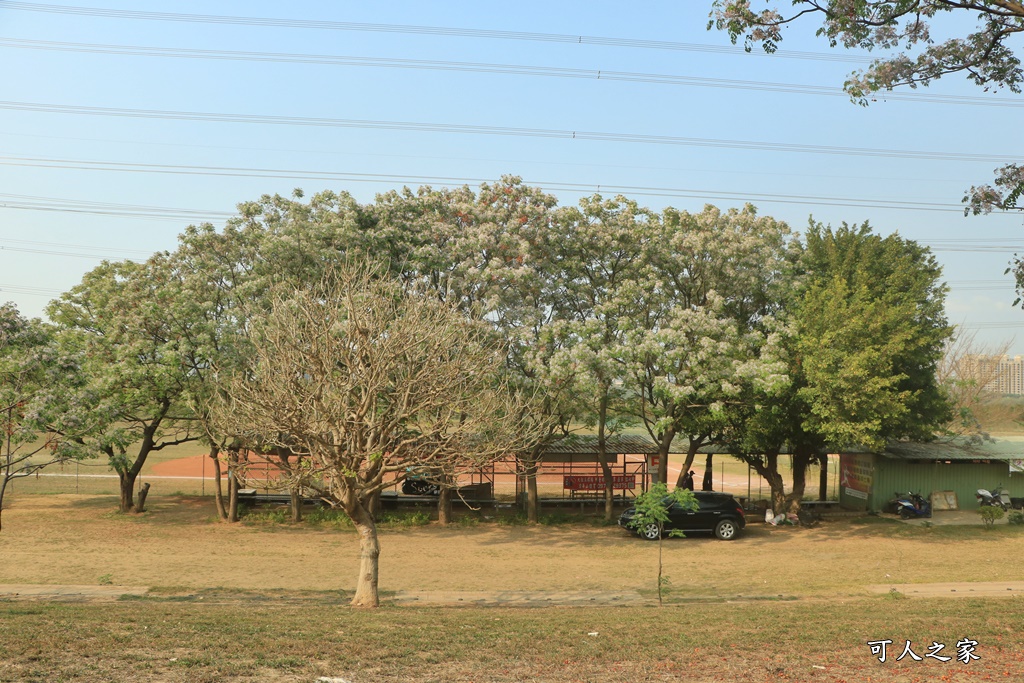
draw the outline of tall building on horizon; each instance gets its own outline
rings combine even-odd
[[[973,355],[964,358],[964,364],[962,375],[966,375],[981,383],[985,390],[993,393],[1019,395],[1024,394],[1024,357],[1017,355],[1013,357],[1006,355],[999,356]]]

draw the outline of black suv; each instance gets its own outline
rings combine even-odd
[[[745,516],[741,507],[731,494],[708,491],[695,491],[694,495],[699,505],[699,509],[692,511],[684,510],[675,502],[669,510],[669,520],[664,527],[666,531],[676,529],[687,531],[712,531],[720,540],[733,540],[745,526]],[[656,540],[658,536],[658,527],[654,523],[635,529],[630,523],[635,515],[635,508],[631,507],[623,512],[618,521],[619,526],[626,528],[649,540]]]

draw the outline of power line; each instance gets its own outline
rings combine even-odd
[[[948,280],[946,284],[955,285],[994,285],[1015,284],[1013,280],[993,279],[969,279],[965,280]]]
[[[43,242],[0,237],[0,247],[4,244],[12,244],[24,246],[43,247],[61,247],[65,248],[90,250],[98,248],[94,245],[87,245],[63,243]],[[148,250],[134,249],[129,249],[103,246],[103,249],[121,253],[148,256],[154,252]]]
[[[542,66],[347,56],[243,51],[205,50],[178,48],[61,42],[0,38],[0,47],[95,54],[259,62],[292,63],[363,67],[466,72],[644,83],[677,86],[705,87],[798,94],[849,97],[845,91],[834,87],[661,74],[613,71],[600,69],[580,69]],[[1012,98],[992,98],[935,94],[926,92],[891,92],[875,97],[887,100],[929,103],[1008,107],[1024,107],[1024,100]]]
[[[983,322],[959,325],[963,327],[970,329],[1012,329],[1024,327],[1024,319],[1019,322]]]
[[[63,292],[59,290],[46,288],[41,288],[10,284],[0,284],[0,293],[6,293],[45,297],[49,298],[53,298],[62,294]]]
[[[225,218],[234,214],[221,211],[208,211],[149,206],[132,205],[69,199],[0,193],[0,208],[68,213],[75,213],[161,220],[208,220],[214,217]]]
[[[108,260],[108,257],[103,255],[61,251],[34,248],[18,247],[10,247],[0,245],[0,253],[7,252],[28,253],[54,256],[83,258],[93,260]]]
[[[305,170],[177,165],[0,156],[0,166],[22,166],[70,170],[234,177],[275,178],[295,180],[322,180],[352,183],[377,183],[397,186],[423,184],[479,184],[493,180],[469,177],[423,176],[311,171]],[[895,209],[962,213],[962,205],[947,203],[899,201],[770,193],[749,193],[681,188],[533,181],[528,179],[528,184],[541,187],[548,191],[562,191],[590,194],[598,193],[709,200],[829,206],[837,207]]]
[[[742,171],[710,168],[685,168],[645,164],[622,164],[549,161],[535,158],[500,158],[473,156],[430,155],[383,153],[340,152],[332,150],[197,144],[177,141],[167,142],[72,136],[46,135],[0,131],[0,136],[52,140],[84,142],[95,142],[135,146],[150,146],[259,152],[306,154],[335,157],[344,156],[430,160],[485,162],[493,164],[531,164],[548,167],[584,167],[589,170],[598,169],[661,171],[670,172],[710,173],[761,176],[849,180],[904,181],[906,176],[872,174],[868,176],[860,175],[809,173],[780,173],[769,170],[760,171],[748,169]],[[949,182],[949,178],[914,176],[915,181],[936,183]]]
[[[1016,251],[1022,248],[1020,245],[994,245],[973,247],[953,246],[941,246],[929,245],[931,250],[935,252],[983,253],[1006,253]]]
[[[442,27],[315,20],[152,12],[3,1],[0,5],[0,9],[8,9],[68,15],[166,22],[197,23],[303,29],[426,35],[605,46],[676,51],[686,51],[737,55],[758,54],[733,45],[716,45],[640,39],[450,27]],[[863,64],[872,61],[868,57],[839,52],[833,53],[779,50],[772,54],[782,58]]]
[[[880,149],[738,140],[571,130],[456,124],[286,116],[80,106],[10,101],[0,101],[0,109],[72,115],[102,116],[155,119],[324,127],[409,131],[555,139],[618,142],[641,144],[674,145],[700,147],[835,155],[992,163],[1019,161],[1019,156],[1007,155]]]

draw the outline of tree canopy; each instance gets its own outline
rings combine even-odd
[[[0,512],[3,508],[4,495],[11,481],[29,476],[52,464],[88,455],[69,447],[68,435],[73,438],[78,434],[73,430],[63,437],[50,429],[56,417],[68,412],[68,397],[81,382],[80,368],[77,357],[62,353],[55,343],[53,327],[37,319],[26,320],[11,303],[0,306],[0,423],[3,429],[0,445]]]
[[[701,443],[723,444],[766,477],[781,508],[785,498],[779,456],[787,445],[794,453],[792,502],[802,495],[804,470],[828,443],[878,446],[891,438],[927,438],[949,416],[945,398],[935,380],[936,364],[947,336],[940,269],[926,248],[896,235],[882,238],[863,226],[832,228],[812,223],[805,237],[753,208],[654,211],[627,197],[590,196],[569,207],[513,176],[478,188],[424,188],[388,193],[363,206],[344,193],[263,197],[245,204],[222,231],[207,224],[186,229],[176,250],[139,262],[104,262],[49,307],[54,337],[64,353],[81,359],[81,383],[67,390],[53,424],[80,453],[104,453],[121,478],[123,510],[133,509],[133,484],[148,454],[173,443],[202,438],[212,454],[275,453],[294,502],[299,486],[344,510],[362,534],[362,564],[355,604],[376,605],[377,555],[374,497],[416,470],[453,489],[460,473],[500,456],[515,457],[533,503],[545,444],[574,428],[595,430],[609,513],[614,495],[606,438],[629,424],[644,423],[663,456],[658,478],[664,484],[675,437],[686,438],[690,458]]]
[[[172,279],[163,256],[158,254],[142,263],[128,261],[105,262],[85,275],[81,283],[50,304],[46,312],[57,327],[58,340],[64,349],[81,355],[84,381],[68,402],[68,409],[55,420],[54,429],[66,434],[77,434],[74,440],[83,450],[104,453],[120,479],[121,496],[120,507],[124,513],[136,509],[134,484],[150,452],[198,438],[193,414],[183,399],[199,378],[186,347],[189,340],[175,324],[200,325],[202,320],[185,311],[189,305]]]
[[[518,420],[526,402],[500,378],[505,354],[484,325],[465,316],[446,303],[403,289],[398,283],[379,278],[373,270],[359,265],[329,272],[321,282],[275,288],[270,311],[251,320],[252,353],[244,367],[224,382],[224,399],[214,417],[223,430],[238,430],[250,444],[277,447],[304,458],[306,480],[327,500],[343,509],[354,523],[361,539],[361,565],[352,605],[377,607],[379,542],[372,507],[373,496],[420,469],[452,476],[523,448],[537,437]]]

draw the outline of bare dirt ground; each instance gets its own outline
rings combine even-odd
[[[0,583],[80,585],[106,583],[140,586],[175,586],[198,589],[227,586],[250,589],[351,590],[357,570],[358,542],[353,531],[272,524],[226,525],[215,520],[209,497],[155,497],[145,515],[116,514],[114,499],[104,496],[19,496],[4,511],[0,547]],[[1017,557],[1024,553],[1024,533],[1014,527],[915,527],[890,520],[836,520],[812,529],[767,527],[752,520],[744,536],[728,543],[704,536],[664,541],[665,574],[691,598],[717,598],[867,595],[874,585],[1021,580],[1020,568],[1013,562],[984,562],[983,573],[978,558]],[[435,525],[382,531],[380,582],[383,591],[556,591],[594,592],[648,590],[654,585],[658,547],[617,528],[583,524],[538,527],[502,526],[484,520],[475,526],[443,528]]]

